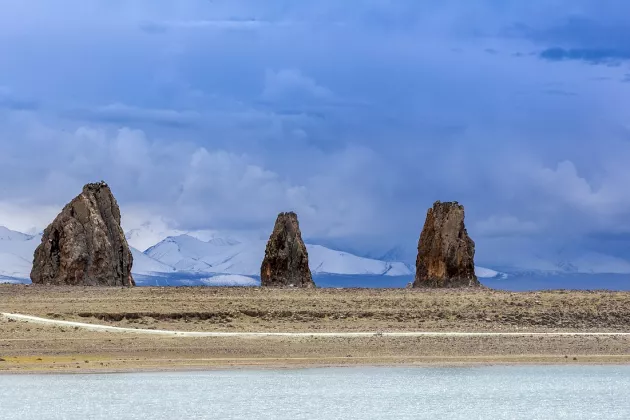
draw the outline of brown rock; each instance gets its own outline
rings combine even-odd
[[[31,279],[34,284],[108,286],[135,286],[131,271],[133,258],[120,224],[121,218],[119,207],[110,189],[105,182],[86,184],[81,194],[68,203],[51,224],[45,229],[41,243],[35,251]]]
[[[474,242],[468,235],[464,223],[464,207],[456,202],[443,202],[437,201],[428,212],[418,245],[418,254],[416,264],[416,274],[413,287],[443,288],[448,287],[468,287],[481,286],[474,272]]]
[[[269,287],[295,287],[308,288],[315,287],[309,267],[307,250],[301,236],[297,215],[292,212],[287,213],[279,213],[274,228],[266,247],[264,259],[261,266],[261,285]]]

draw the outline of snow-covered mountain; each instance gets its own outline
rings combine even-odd
[[[143,284],[163,284],[154,279],[176,278],[177,282],[168,284],[205,284],[210,285],[223,284],[246,285],[256,284],[257,280],[249,276],[258,276],[267,241],[249,237],[221,236],[219,232],[209,231],[196,233],[196,237],[186,234],[169,237],[152,246],[144,253],[131,246],[134,261],[132,272]],[[402,276],[409,276],[413,274],[412,270],[401,262],[389,262],[360,257],[341,251],[334,250],[318,245],[307,245],[312,274]],[[41,235],[27,235],[0,226],[0,281],[28,282],[31,269],[34,251],[41,241]],[[135,231],[127,232],[127,237],[146,240],[147,231]],[[147,232],[151,235],[160,235],[160,232]]]
[[[28,235],[8,229],[0,225],[0,281],[5,282],[9,281],[16,282],[29,282],[34,252],[41,241],[41,234],[35,235]],[[131,249],[134,259],[132,273],[135,275],[150,275],[154,273],[171,273],[175,270],[171,267],[153,259],[132,247]]]
[[[494,279],[504,279],[508,277],[508,274],[501,272],[496,271],[491,269],[477,266],[475,266],[475,273],[478,278],[487,279],[493,278]]]
[[[548,276],[572,274],[630,274],[630,261],[621,257],[592,252],[581,252],[568,258],[564,256],[552,255],[543,257],[534,255],[522,261],[514,262],[509,261],[507,262],[497,261],[493,266],[495,269],[513,276]]]
[[[30,235],[19,232],[13,231],[3,226],[0,226],[0,241],[25,241],[30,239],[34,237],[34,235]]]
[[[149,275],[155,273],[171,273],[176,271],[173,267],[169,266],[158,261],[148,256],[137,249],[130,246],[133,258],[132,274],[140,274]]]
[[[163,226],[156,227],[154,224],[146,223],[139,227],[126,232],[125,236],[130,246],[142,251],[144,251],[153,245],[164,239],[166,237],[179,235],[185,233],[185,232],[177,230],[169,229]]]
[[[172,229],[162,220],[157,222],[147,222],[133,229],[127,231],[125,235],[130,246],[135,248],[144,252],[149,248],[169,237],[174,237],[182,235],[186,235],[191,236],[205,242],[214,242],[215,244],[232,245],[236,245],[242,242],[248,242],[254,240],[261,240],[269,236],[259,232],[244,231],[206,230],[184,231],[185,230]]]
[[[267,233],[261,232],[219,231],[212,230],[183,233],[160,226],[144,225],[127,233],[134,259],[132,272],[138,285],[225,285],[250,286],[259,284],[258,276],[265,249]],[[516,261],[489,258],[496,254],[487,250],[484,260],[493,269],[476,266],[474,270],[483,283],[491,287],[519,290],[528,285],[534,288],[556,287],[605,288],[619,289],[621,284],[627,284],[626,275],[630,273],[630,256],[594,252],[574,247],[555,252],[525,253]],[[335,250],[318,244],[307,244],[310,266],[319,284],[329,287],[404,287],[413,275],[413,264],[394,261],[403,256],[409,257],[402,260],[408,262],[413,249],[397,247],[378,257],[361,257],[348,252]],[[31,235],[11,230],[0,225],[0,282],[28,283],[34,251],[41,241],[41,234]],[[153,240],[160,241],[143,252],[134,247],[149,244]]]
[[[169,237],[145,251],[148,256],[180,271],[251,275],[259,275],[261,262],[264,257],[266,241],[262,240],[253,240],[246,242],[230,241],[216,237],[208,241],[203,241],[189,235],[181,235],[173,237]],[[388,262],[360,257],[341,251],[334,250],[318,245],[306,244],[309,255],[310,268],[314,275],[325,274],[402,276],[414,274],[405,264],[398,262]]]
[[[33,254],[36,247],[41,241],[41,235],[29,235],[7,229],[6,227],[0,226],[0,279],[17,280],[28,279],[31,271]]]

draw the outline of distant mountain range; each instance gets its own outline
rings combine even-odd
[[[204,241],[188,235],[181,235],[174,237],[169,237],[145,251],[145,255],[172,267],[179,271],[251,275],[258,275],[260,271],[260,265],[263,260],[266,242],[262,240],[257,240],[245,243],[219,238]],[[402,276],[411,275],[412,271],[404,263],[383,261],[364,258],[341,251],[332,250],[319,245],[307,244],[310,267],[314,275],[323,274]]]
[[[223,285],[254,285],[258,283],[261,262],[264,256],[266,241],[262,239],[236,236],[229,233],[211,232],[181,233],[177,231],[169,231],[177,235],[164,238],[143,252],[131,246],[134,259],[133,274],[139,284],[176,285]],[[357,278],[356,282],[360,282],[359,277],[382,278],[385,283],[388,278],[401,278],[396,283],[404,284],[413,278],[413,268],[403,262],[382,260],[362,257],[346,252],[332,249],[316,244],[307,244],[310,267],[315,278],[326,276],[342,276],[346,278]],[[41,235],[28,235],[0,227],[0,281],[28,283],[34,251],[41,241]],[[152,230],[137,229],[127,232],[127,238],[131,245],[148,243],[148,239],[158,238],[161,234]],[[477,267],[477,273],[481,278],[501,277],[501,273],[489,269]]]
[[[29,235],[7,229],[6,227],[0,226],[0,281],[21,283],[30,282],[29,278],[32,265],[33,255],[36,248],[41,242],[42,233],[35,235]],[[173,268],[154,259],[147,256],[143,253],[134,248],[131,248],[134,259],[134,274],[167,273],[171,273],[175,271]]]
[[[126,233],[134,259],[132,271],[138,285],[205,285],[254,286],[259,284],[259,272],[266,244],[265,235],[227,231],[202,231],[188,232],[153,228],[150,224]],[[603,289],[630,290],[630,263],[621,258],[599,254],[564,251],[553,258],[533,257],[518,265],[488,264],[493,269],[476,266],[475,272],[483,284],[490,287],[511,290],[535,290],[553,288]],[[369,258],[307,242],[310,266],[317,284],[324,287],[403,287],[413,279],[414,271],[409,261],[412,252],[398,247],[382,254],[377,258]],[[41,234],[31,235],[0,227],[0,282],[28,283],[34,251],[41,241]]]

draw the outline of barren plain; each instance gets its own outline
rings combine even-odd
[[[115,288],[0,285],[0,313],[15,313],[59,320],[153,330],[224,332],[258,332],[341,333],[337,336],[281,336],[179,337],[120,332],[94,331],[84,328],[23,322],[0,316],[0,372],[65,372],[262,367],[374,365],[460,365],[501,363],[629,363],[630,354],[630,293],[561,291],[514,293],[486,290],[336,289],[190,288]],[[386,336],[387,332],[465,332],[500,333],[480,336]],[[350,332],[371,333],[360,337],[342,335]],[[553,335],[559,332],[586,334]]]

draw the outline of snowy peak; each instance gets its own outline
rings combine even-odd
[[[242,242],[247,242],[251,240],[258,240],[264,237],[260,232],[248,232],[228,230],[227,231],[211,230],[202,230],[188,231],[176,229],[172,229],[170,224],[160,218],[152,221],[144,223],[138,227],[128,230],[125,235],[129,245],[138,249],[144,251],[169,237],[176,237],[184,234],[198,239],[204,242],[214,243],[217,245],[236,245]]]
[[[0,241],[24,241],[32,239],[35,236],[29,235],[15,231],[9,229],[3,226],[0,226]]]
[[[216,232],[207,232],[199,236],[193,233],[170,236],[143,252],[132,246],[131,249],[134,260],[131,272],[147,284],[147,278],[161,278],[159,285],[170,284],[186,285],[187,281],[195,284],[232,284],[245,285],[258,281],[246,276],[259,276],[261,263],[264,257],[266,241],[254,236],[220,235]],[[314,244],[306,244],[308,250],[310,267],[313,275],[378,276],[413,276],[413,270],[404,263],[368,258]],[[41,235],[32,236],[0,227],[0,281],[15,281],[28,282],[32,265],[34,251],[41,241]],[[500,277],[501,273],[476,266],[477,275],[483,278]],[[165,280],[178,278],[179,283]],[[200,283],[199,278],[207,279]]]
[[[241,242],[233,238],[214,238],[207,241],[207,243],[218,246],[230,246],[239,245]]]
[[[158,244],[148,249],[145,253],[152,258],[182,271],[250,275],[259,275],[260,265],[264,256],[266,241],[262,240],[252,240],[244,242],[225,240],[214,238],[206,242],[188,235],[182,235],[167,238]],[[375,275],[399,276],[412,274],[411,270],[403,263],[383,261],[360,257],[341,251],[334,250],[318,245],[306,244],[309,255],[309,264],[313,274]]]
[[[309,255],[309,263],[311,270],[314,274],[322,274],[369,275],[386,275],[391,276],[410,275],[414,273],[404,264],[399,262],[389,262],[361,257],[341,251],[332,250],[328,248],[318,245],[306,244]]]
[[[4,282],[8,279],[12,281],[29,282],[35,248],[41,243],[41,234],[35,235],[28,235],[8,229],[5,227],[0,227],[0,280]],[[132,269],[132,274],[173,273],[176,269],[151,258],[135,248],[131,247],[132,254],[134,259]]]
[[[142,251],[143,251],[167,237],[179,235],[183,233],[182,231],[175,230],[157,227],[147,223],[138,228],[127,231],[125,235],[130,246]]]
[[[259,251],[260,243],[255,242],[247,244],[239,243],[230,246],[231,241],[224,241],[214,238],[209,243],[189,235],[186,234],[168,238],[145,251],[146,255],[181,271],[251,275],[259,275],[260,263],[264,254],[264,243],[261,256]]]
[[[148,275],[158,273],[170,273],[176,271],[173,267],[162,263],[148,256],[142,252],[135,248],[131,247],[130,248],[133,257],[132,274],[137,274]]]
[[[503,278],[503,279],[508,277],[507,274],[500,272],[487,268],[476,266],[475,267],[475,275],[479,278]]]
[[[34,251],[41,241],[41,235],[28,235],[8,229],[5,227],[0,227],[0,278],[29,279],[32,266]]]

